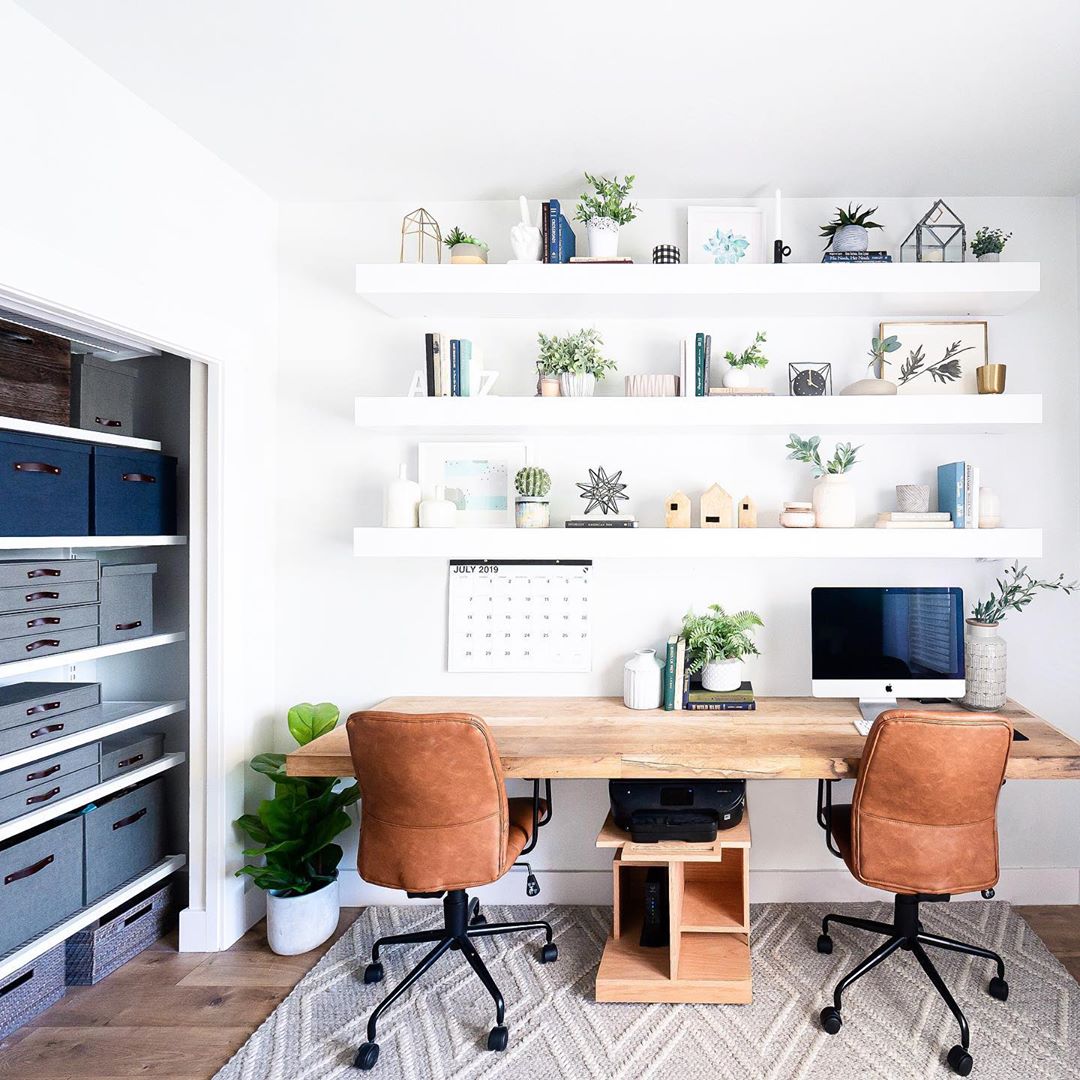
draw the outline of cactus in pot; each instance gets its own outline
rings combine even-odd
[[[550,523],[550,508],[547,497],[551,487],[551,477],[545,469],[534,466],[525,466],[515,474],[515,486],[518,496],[515,505],[515,519],[517,528],[547,528]]]

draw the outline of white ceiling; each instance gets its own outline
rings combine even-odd
[[[577,191],[581,171],[636,172],[641,197],[753,196],[778,185],[789,195],[1077,194],[1080,190],[1080,5],[1074,0],[818,0],[694,0],[634,3],[397,0],[381,4],[348,0],[18,0],[28,11],[267,192],[283,200],[455,200]]]

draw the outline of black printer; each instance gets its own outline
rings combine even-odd
[[[609,780],[609,793],[612,817],[618,827],[630,833],[633,842],[642,843],[667,841],[712,842],[719,831],[737,826],[742,818],[745,801],[745,780],[666,780]]]

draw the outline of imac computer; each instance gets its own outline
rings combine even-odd
[[[896,696],[915,698],[958,698],[965,693],[963,621],[963,594],[960,588],[929,587],[852,588],[818,587],[811,590],[812,656],[812,692],[815,697],[858,697],[866,729],[881,712],[896,707]]]

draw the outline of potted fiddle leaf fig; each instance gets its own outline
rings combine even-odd
[[[344,851],[333,840],[352,824],[346,808],[359,800],[359,787],[355,781],[339,789],[337,779],[292,777],[286,774],[284,754],[263,753],[250,760],[251,768],[273,781],[274,795],[260,803],[257,813],[243,815],[234,824],[254,842],[243,854],[252,861],[236,871],[237,876],[248,876],[267,893],[267,934],[270,947],[278,955],[296,955],[312,950],[329,938],[337,926],[339,913],[338,867]],[[340,716],[337,706],[327,702],[316,705],[302,702],[288,711],[289,732],[300,747],[335,728]]]
[[[586,225],[590,258],[616,258],[618,251],[619,230],[622,226],[635,220],[639,209],[637,205],[629,202],[629,195],[635,179],[635,175],[627,175],[621,183],[617,175],[610,179],[585,173],[585,178],[595,191],[581,194],[575,215],[576,219]]]
[[[706,690],[729,691],[738,689],[743,680],[743,660],[750,655],[760,655],[751,637],[755,629],[764,625],[760,616],[750,610],[728,615],[720,604],[710,604],[706,614],[698,616],[691,611],[684,616],[682,632],[687,644],[687,669],[692,674],[701,673],[703,686]]]
[[[451,264],[487,264],[488,245],[474,236],[465,232],[456,225],[444,239],[444,243],[450,248]]]
[[[863,211],[860,203],[853,209],[850,203],[847,210],[837,207],[836,218],[822,226],[820,236],[828,240],[824,250],[835,252],[867,252],[869,245],[868,229],[882,229],[882,224],[870,220],[878,208],[874,207]]]

